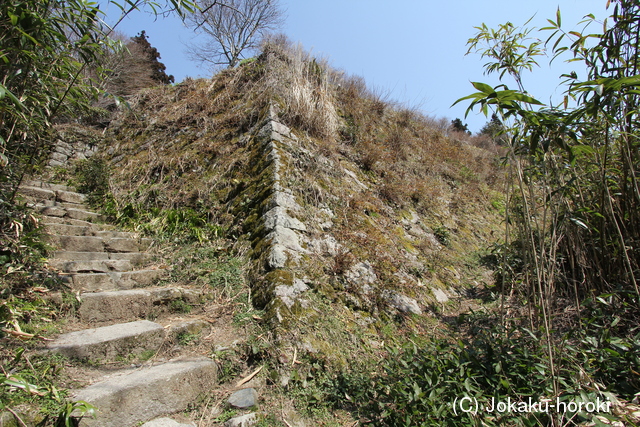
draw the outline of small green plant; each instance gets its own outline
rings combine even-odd
[[[0,378],[0,411],[9,410],[25,405],[38,408],[40,412],[31,421],[38,426],[50,426],[60,427],[77,426],[77,417],[93,415],[94,407],[84,401],[72,402],[67,401],[67,390],[58,388],[55,384],[68,360],[62,356],[53,354],[28,356],[26,347],[16,348],[12,347],[14,351],[10,354],[4,351],[0,351],[0,361],[6,370]]]
[[[175,313],[182,313],[187,314],[191,312],[192,310],[192,306],[187,302],[182,299],[176,299],[170,302],[170,310]]]
[[[145,350],[139,354],[137,358],[138,358],[139,361],[144,361],[148,360],[152,358],[156,355],[156,352],[157,351],[149,349],[151,350]]]
[[[235,417],[239,414],[237,410],[233,409],[226,409],[223,413],[218,416],[214,421],[218,422],[219,423],[223,423],[234,417]]]
[[[213,352],[212,358],[218,363],[219,369],[219,382],[224,383],[235,379],[242,371],[243,367],[241,363],[240,356],[235,350],[221,350]]]
[[[99,208],[105,207],[107,200],[114,198],[111,194],[109,185],[110,169],[108,163],[102,159],[93,157],[89,159],[78,161],[75,165],[75,176],[73,180],[75,186],[78,192],[86,194],[90,205]]]
[[[187,346],[194,343],[198,340],[199,336],[198,334],[194,334],[189,332],[182,332],[178,334],[176,338],[178,342],[181,346]]]
[[[442,244],[446,246],[449,246],[451,242],[450,241],[450,233],[448,229],[446,227],[442,226],[437,226],[433,228],[433,232],[438,241]]]
[[[248,289],[245,285],[243,268],[246,263],[242,257],[232,255],[224,249],[212,244],[203,245],[195,244],[184,246],[176,253],[173,264],[177,267],[173,269],[171,280],[178,282],[190,283],[209,287],[217,297],[231,300],[246,301]]]
[[[78,401],[74,402],[69,402],[64,405],[58,416],[54,425],[56,427],[75,427],[79,424],[79,420],[86,416],[94,416],[96,408],[92,405],[84,401]]]
[[[122,226],[131,227],[150,236],[180,242],[197,242],[201,243],[210,242],[224,235],[224,229],[212,221],[210,212],[203,210],[197,210],[190,208],[171,209],[149,208],[143,205],[130,203],[119,209],[112,208],[115,212],[113,216],[115,222]]]

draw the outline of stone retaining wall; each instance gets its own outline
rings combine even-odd
[[[68,166],[71,161],[87,159],[91,157],[97,152],[98,148],[96,145],[90,145],[80,141],[66,142],[61,139],[57,139],[55,143],[49,160],[48,165],[53,167]]]
[[[265,309],[270,320],[280,323],[290,314],[294,313],[301,308],[306,308],[307,301],[302,296],[308,288],[304,281],[296,276],[297,267],[308,251],[300,245],[307,227],[295,216],[303,210],[296,200],[296,194],[286,185],[287,165],[291,163],[286,149],[288,145],[295,144],[298,138],[280,121],[271,107],[267,118],[251,139],[256,148],[255,157],[256,168],[253,172],[256,180],[247,190],[241,193],[237,199],[242,200],[249,200],[252,207],[244,228],[251,236],[253,250],[252,257],[255,263],[251,276],[252,294],[254,305]]]

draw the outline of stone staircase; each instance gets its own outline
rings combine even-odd
[[[160,351],[166,343],[171,343],[180,333],[199,334],[210,328],[208,322],[196,317],[175,316],[171,311],[172,304],[199,304],[207,297],[200,291],[175,287],[158,287],[153,284],[166,273],[166,269],[143,267],[153,259],[148,251],[153,240],[141,238],[134,233],[118,231],[100,222],[103,218],[85,205],[85,196],[66,186],[37,181],[25,181],[21,187],[21,193],[41,215],[49,236],[49,243],[57,248],[49,262],[78,297],[77,319],[70,323],[70,329],[77,329],[62,334],[47,345],[46,351],[61,353],[69,358],[76,371],[90,370],[89,385],[73,392],[72,399],[85,401],[97,407],[96,418],[82,418],[81,426],[122,427],[143,425],[150,427],[156,425],[189,426],[164,418],[154,419],[184,410],[201,395],[215,386],[217,379],[217,366],[210,358],[198,356],[164,358]],[[157,355],[149,360],[148,354]]]

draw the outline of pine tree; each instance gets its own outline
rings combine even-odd
[[[131,38],[132,42],[136,44],[140,47],[144,57],[151,67],[151,78],[158,83],[167,84],[174,83],[174,75],[167,75],[165,71],[166,67],[163,63],[159,62],[160,55],[157,49],[151,46],[145,31],[143,30],[136,36]]]
[[[456,131],[466,133],[471,136],[471,132],[468,129],[468,125],[463,123],[461,119],[457,118],[451,121],[451,126],[454,131]]]
[[[504,134],[505,129],[503,123],[499,118],[496,113],[493,113],[490,121],[485,124],[478,134],[485,135],[489,137],[496,143],[502,145],[506,145],[506,137]]]

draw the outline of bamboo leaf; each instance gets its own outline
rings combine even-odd
[[[487,84],[479,82],[472,82],[472,85],[477,89],[483,93],[487,95],[489,95],[493,93],[495,93],[494,88]]]

